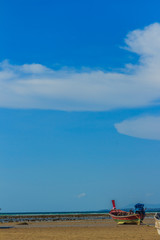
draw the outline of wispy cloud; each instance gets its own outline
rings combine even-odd
[[[127,50],[136,53],[141,57],[138,65],[127,64],[123,72],[124,73],[115,72],[93,71],[83,71],[79,72],[71,70],[63,70],[55,71],[40,64],[26,64],[19,66],[10,64],[9,62],[5,61],[0,64],[0,107],[15,108],[26,108],[49,109],[53,109],[71,111],[100,111],[118,108],[131,108],[159,104],[160,92],[160,36],[160,24],[156,23],[141,30],[136,30],[129,33],[125,40]]]
[[[146,197],[151,197],[155,194],[152,193],[146,193]]]
[[[82,198],[86,196],[86,193],[79,193],[81,194],[77,195],[77,198]]]
[[[160,140],[160,117],[148,116],[145,116],[136,118],[132,119],[129,119],[124,121],[120,123],[115,124],[115,126],[117,130],[119,133],[134,137],[146,139],[156,140]]]

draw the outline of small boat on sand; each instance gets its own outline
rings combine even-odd
[[[160,213],[156,213],[154,217],[155,219],[155,228],[156,228],[159,235],[160,235]]]
[[[115,202],[115,200],[112,200],[113,208],[109,213],[109,214],[112,218],[114,220],[119,224],[125,224],[127,223],[136,224],[140,225],[142,222],[145,216],[145,213],[144,204],[141,204],[139,203],[135,205],[135,211],[131,210],[129,212],[118,209],[116,209]]]

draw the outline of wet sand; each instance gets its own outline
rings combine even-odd
[[[134,240],[156,240],[160,239],[154,226],[154,218],[149,218],[144,221],[144,224],[140,225],[141,226],[135,225],[117,225],[112,219],[96,220],[88,220],[66,221],[43,222],[11,223],[0,223],[0,240],[61,240],[91,240],[89,239],[96,240]]]

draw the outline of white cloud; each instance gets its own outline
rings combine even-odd
[[[57,71],[48,68],[40,64],[25,64],[20,66],[12,65],[5,61],[0,64],[0,107],[15,108],[26,108],[49,109],[72,111],[101,111],[119,108],[131,108],[158,104],[160,96],[160,24],[155,23],[142,30],[136,30],[128,34],[125,40],[127,49],[140,55],[140,60],[139,65],[135,65],[127,64],[123,73],[115,72],[93,71],[84,71],[78,72],[71,70],[64,69]]]
[[[153,56],[153,55],[157,56],[157,53],[160,54],[160,32],[160,24],[158,23],[154,23],[144,28],[144,30],[137,30],[130,32],[125,40],[126,43],[128,47],[128,51],[129,50],[136,53],[140,55],[149,56]]]
[[[81,198],[86,196],[86,193],[82,193],[78,195],[77,194],[77,198]]]
[[[122,134],[134,137],[146,139],[155,140],[160,140],[160,117],[158,116],[145,116],[137,118],[136,118],[123,121],[123,122],[115,124],[115,126],[118,132]]]
[[[152,193],[146,193],[146,197],[151,197],[155,194]]]

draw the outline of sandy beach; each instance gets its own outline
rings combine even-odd
[[[43,222],[38,222],[18,223],[0,223],[0,239],[3,240],[64,240],[90,240],[88,239],[97,240],[97,239],[104,240],[108,239],[121,240],[132,240],[136,239],[143,240],[158,240],[159,238],[157,231],[154,226],[154,219],[149,218],[144,221],[144,224],[140,225],[141,226],[135,225],[117,225],[114,221],[110,219],[100,220],[83,220],[77,221]]]

